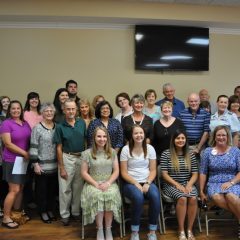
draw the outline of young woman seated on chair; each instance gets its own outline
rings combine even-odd
[[[157,220],[159,215],[160,209],[160,195],[157,187],[153,182],[156,176],[156,153],[154,149],[150,144],[146,144],[146,139],[145,134],[143,128],[139,125],[133,125],[131,129],[131,137],[128,145],[124,146],[121,153],[120,163],[121,169],[121,174],[124,181],[123,186],[123,192],[124,196],[131,200],[131,228],[132,232],[131,236],[131,240],[139,240],[139,233],[140,220],[143,210],[144,199],[149,199],[149,229],[148,240],[155,240],[157,239],[155,231],[157,230]]]
[[[161,164],[162,176],[164,180],[163,186],[163,190],[164,194],[176,201],[176,213],[178,222],[179,234],[179,240],[194,240],[195,238],[192,232],[193,223],[196,217],[197,211],[197,199],[198,193],[196,188],[194,184],[196,183],[198,176],[198,167],[195,155],[190,153],[188,148],[187,139],[186,133],[182,130],[177,130],[171,139],[170,145],[170,149],[163,152],[161,156]],[[188,217],[187,232],[188,238],[186,237],[184,229],[184,224],[186,216]]]
[[[119,174],[119,168],[117,156],[115,150],[111,148],[109,135],[107,129],[104,127],[100,126],[95,129],[93,136],[93,143],[92,148],[88,149],[82,153],[81,174],[85,182],[81,196],[81,204],[83,211],[84,225],[92,223],[96,220],[97,230],[97,240],[113,240],[111,228],[113,216],[117,222],[121,222],[121,198],[118,186],[116,180]],[[105,228],[106,226],[105,238],[103,231],[103,218],[105,218]]]

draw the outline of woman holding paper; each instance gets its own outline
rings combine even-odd
[[[17,159],[26,161],[30,158],[28,152],[31,134],[31,129],[29,125],[23,118],[23,110],[22,106],[20,102],[16,100],[10,102],[7,114],[7,118],[2,124],[0,130],[2,140],[4,144],[3,159],[3,179],[8,182],[9,190],[4,202],[4,214],[2,222],[2,226],[7,228],[12,229],[18,228],[19,225],[11,219],[11,212],[12,208],[17,210],[21,209],[22,196],[22,192],[25,180],[26,174],[22,173],[20,174],[14,174],[15,168],[13,172],[14,164]]]

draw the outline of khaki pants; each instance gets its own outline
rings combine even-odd
[[[60,214],[62,218],[66,218],[70,217],[70,207],[71,209],[71,214],[75,216],[79,216],[80,214],[80,209],[81,193],[83,185],[83,181],[80,174],[80,166],[81,168],[80,156],[75,156],[63,153],[63,161],[64,167],[68,175],[67,181],[60,176],[60,171],[58,171],[59,189],[59,198],[60,210]]]

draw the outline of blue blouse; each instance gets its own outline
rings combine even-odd
[[[121,125],[119,121],[115,119],[109,117],[107,129],[110,137],[112,147],[115,148],[121,148],[123,145],[123,130]],[[93,139],[93,133],[96,127],[101,126],[105,127],[106,126],[102,123],[101,119],[95,119],[90,122],[87,132],[87,139],[88,147],[91,147]]]

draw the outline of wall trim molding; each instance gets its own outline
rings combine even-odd
[[[134,26],[134,24],[122,23],[94,23],[68,22],[15,22],[11,21],[7,22],[3,21],[0,21],[0,29],[15,29],[13,28],[20,29],[72,29],[102,29],[121,30],[132,29]],[[215,34],[225,34],[240,35],[240,28],[220,27],[209,27],[209,29],[210,33]]]

